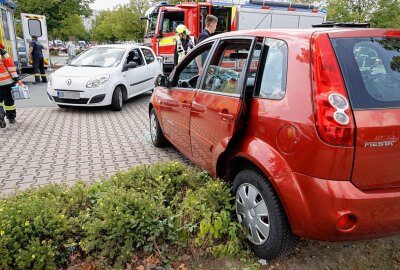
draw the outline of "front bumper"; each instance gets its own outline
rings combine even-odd
[[[115,85],[109,81],[99,87],[95,88],[89,88],[83,87],[75,89],[60,89],[49,86],[47,88],[47,94],[49,101],[58,104],[63,105],[92,107],[99,106],[107,106],[111,104],[113,91]],[[59,91],[66,92],[78,92],[80,96],[80,99],[60,98],[58,94]]]
[[[320,179],[295,173],[289,173],[275,179],[275,183],[277,183],[279,193],[289,218],[290,223],[295,234],[302,237],[316,240],[335,241],[361,240],[378,238],[400,234],[400,188],[389,189],[373,191],[361,191],[349,181],[336,181]],[[353,215],[356,219],[355,225],[346,230],[342,229],[338,226],[338,221],[340,217],[349,214]]]

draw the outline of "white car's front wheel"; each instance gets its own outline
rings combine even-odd
[[[121,111],[123,106],[123,95],[122,90],[120,86],[117,86],[114,91],[113,93],[112,100],[111,104],[112,110],[117,111]]]

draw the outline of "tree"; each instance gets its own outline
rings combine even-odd
[[[60,27],[54,30],[53,32],[55,36],[60,38],[64,40],[68,40],[70,36],[73,36],[79,39],[85,39],[86,35],[86,31],[81,18],[79,15],[74,15],[69,17],[68,17],[61,21],[60,23]]]
[[[142,40],[144,31],[144,22],[140,18],[144,16],[145,11],[148,9],[149,5],[146,0],[131,0],[130,4],[120,6],[116,9],[111,11],[110,10],[101,12],[100,15],[96,18],[92,32],[92,38],[100,42],[108,41],[113,42],[118,41],[137,41]]]
[[[94,0],[17,0],[13,1],[17,4],[17,9],[15,13],[18,19],[20,12],[45,15],[46,17],[48,31],[53,38],[55,29],[60,30],[62,26],[61,22],[72,16],[77,15],[84,15],[88,16],[91,14],[91,10],[89,4],[94,2]]]
[[[371,20],[371,24],[373,27],[394,28],[399,28],[400,26],[400,0],[379,0],[378,3],[379,8],[372,14]]]
[[[342,22],[367,22],[370,20],[373,13],[375,11],[379,8],[376,0],[329,0],[327,6],[328,14],[327,19],[331,21]]]

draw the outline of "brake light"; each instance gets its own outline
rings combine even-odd
[[[317,33],[312,35],[311,47],[313,79],[312,83],[314,94],[314,99],[316,123],[318,133],[322,140],[333,145],[354,146],[354,131],[355,127],[351,108],[349,104],[349,100],[341,72],[332,46],[329,38],[327,34]]]
[[[400,37],[400,31],[392,30],[394,31],[388,31],[385,33],[387,37]]]
[[[292,7],[290,7],[286,10],[291,11],[295,11],[296,9]]]

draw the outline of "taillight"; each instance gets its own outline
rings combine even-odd
[[[349,100],[341,72],[332,46],[329,38],[327,34],[320,33],[316,33],[312,37],[311,48],[313,79],[312,81],[314,94],[315,110],[316,124],[319,136],[326,142],[333,145],[354,146],[354,130],[355,126]]]
[[[387,37],[400,37],[400,31],[396,30],[391,30],[389,31],[388,31],[385,33]]]

